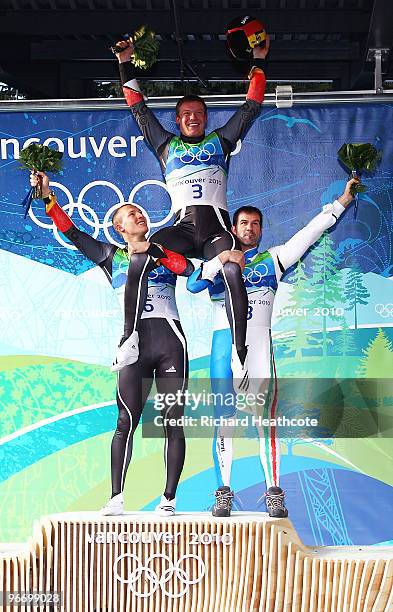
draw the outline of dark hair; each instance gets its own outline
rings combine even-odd
[[[207,106],[205,102],[200,96],[192,94],[190,94],[183,97],[177,102],[176,107],[176,116],[179,116],[180,107],[185,103],[190,102],[198,102],[202,104],[204,108],[204,112],[207,113]]]
[[[235,212],[233,216],[233,226],[236,226],[238,221],[239,215],[242,213],[257,213],[259,217],[261,228],[263,224],[263,215],[261,211],[257,208],[253,206],[243,206],[238,209]]]

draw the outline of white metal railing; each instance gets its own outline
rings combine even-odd
[[[43,111],[54,110],[58,111],[81,110],[111,110],[115,109],[124,110],[127,106],[123,98],[108,99],[104,98],[85,99],[25,100],[0,101],[0,112]],[[325,92],[311,92],[293,93],[293,106],[302,105],[327,104],[370,103],[391,103],[393,99],[393,90],[386,90],[381,94],[376,94],[374,90],[362,90],[360,91]],[[208,106],[213,107],[239,106],[244,102],[245,94],[203,96]],[[170,96],[166,97],[149,97],[149,107],[154,108],[173,108],[181,96]],[[276,93],[266,94],[263,106],[276,106]]]

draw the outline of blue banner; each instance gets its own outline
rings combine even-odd
[[[171,204],[157,159],[142,138],[128,110],[0,112],[0,189],[1,193],[0,266],[1,378],[0,494],[5,501],[0,530],[0,541],[26,540],[33,520],[44,513],[100,507],[109,492],[109,448],[116,417],[114,381],[108,370],[121,331],[122,315],[107,279],[58,232],[37,200],[25,220],[21,203],[29,188],[28,172],[18,169],[19,152],[32,141],[64,151],[64,170],[50,179],[59,201],[76,225],[100,239],[118,244],[109,219],[119,202],[133,201],[146,211],[152,231],[171,223]],[[259,207],[265,216],[261,250],[285,242],[343,190],[348,176],[337,160],[337,151],[343,143],[370,142],[383,152],[383,160],[374,174],[362,177],[369,190],[361,196],[356,220],[351,206],[327,235],[304,257],[304,278],[295,270],[287,271],[276,297],[273,332],[279,376],[391,377],[393,358],[393,132],[393,104],[369,104],[303,106],[284,110],[265,108],[241,145],[232,154],[228,192],[229,212],[245,204]],[[353,440],[282,441],[281,484],[286,491],[290,515],[301,537],[309,544],[367,544],[392,540],[390,517],[393,509],[392,440]],[[192,376],[208,376],[212,320],[208,296],[190,296],[182,286],[177,294],[181,318],[188,339]],[[211,504],[210,492],[215,489],[215,476],[210,446],[205,440],[191,440],[187,453],[198,460],[188,467],[179,489],[179,509],[206,510]],[[158,466],[162,462],[160,440],[146,445],[137,433],[131,471],[134,488],[129,509],[153,508],[160,490]],[[232,477],[239,509],[260,510],[265,479],[259,463],[257,438],[239,442]],[[315,291],[323,253],[335,262],[335,295],[312,312],[304,306],[304,291]],[[209,131],[224,124],[235,109],[209,109]],[[177,131],[173,109],[155,111],[166,130]]]

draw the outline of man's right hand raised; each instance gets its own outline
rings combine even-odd
[[[122,40],[122,41],[117,41],[116,46],[121,48],[124,49],[121,53],[115,53],[119,63],[124,63],[130,61],[134,53],[134,47],[132,43],[130,41],[126,41]]]

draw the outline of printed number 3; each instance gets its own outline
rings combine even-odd
[[[202,185],[196,184],[195,184],[192,186],[193,190],[193,199],[198,199],[202,198]]]

